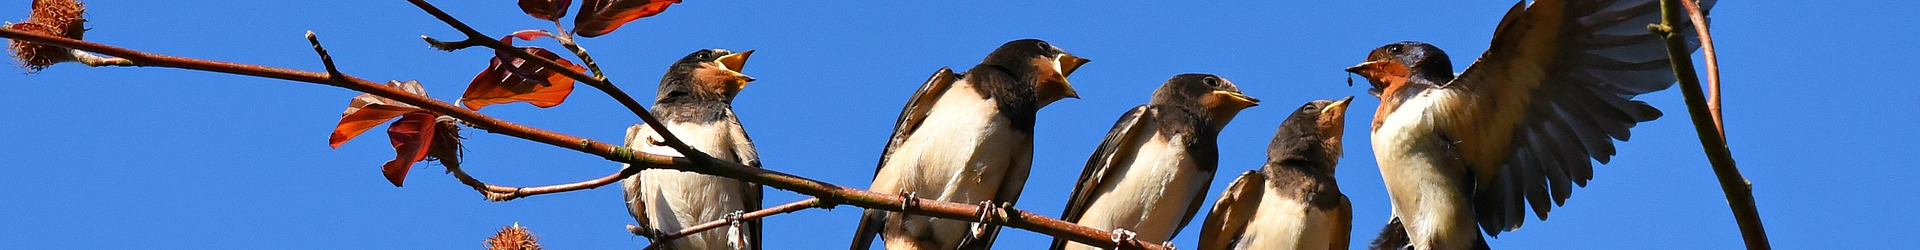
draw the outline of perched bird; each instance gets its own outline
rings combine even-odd
[[[732,102],[741,89],[755,79],[739,72],[753,50],[737,53],[716,49],[708,49],[695,52],[675,62],[661,80],[657,98],[650,112],[673,134],[691,147],[716,159],[756,167],[762,166],[753,143],[744,130],[732,109]],[[762,189],[760,185],[723,177],[673,170],[647,169],[627,178],[622,184],[630,214],[638,221],[639,233],[649,237],[680,231],[686,227],[737,216],[744,211],[759,210],[762,206]],[[712,230],[673,240],[669,249],[685,250],[706,249],[761,249],[760,225],[759,221],[745,221],[743,227],[724,230]],[[625,146],[649,153],[680,156],[675,150],[665,145],[662,138],[648,126],[634,125],[627,129]]]
[[[1111,230],[1144,242],[1166,242],[1195,216],[1214,177],[1218,160],[1217,135],[1243,109],[1257,105],[1258,100],[1244,94],[1228,80],[1209,74],[1183,74],[1171,78],[1154,92],[1148,104],[1138,106],[1124,113],[1091,156],[1077,183],[1064,211],[1063,220],[1102,230]],[[1057,238],[1051,249],[1094,249],[1090,246]]]
[[[1350,201],[1339,191],[1334,173],[1342,151],[1342,141],[1345,123],[1345,113],[1352,97],[1337,100],[1318,100],[1307,103],[1292,113],[1283,121],[1267,149],[1268,160],[1260,170],[1246,172],[1236,179],[1215,203],[1201,227],[1199,249],[1346,250],[1349,242],[1352,215]]]
[[[996,203],[1015,203],[1027,179],[1031,164],[1034,126],[1038,110],[1058,100],[1079,97],[1066,78],[1087,61],[1041,40],[1024,39],[1005,43],[964,74],[957,74],[947,68],[941,68],[910,97],[883,152],[871,189],[883,192],[899,192],[912,198],[964,203],[981,203],[984,209]],[[887,249],[990,249],[998,229],[968,222],[869,209],[863,214],[851,249],[869,249],[875,236],[882,238]]]
[[[1521,227],[1528,206],[1544,221],[1553,205],[1564,204],[1573,184],[1583,186],[1592,176],[1591,158],[1605,164],[1614,153],[1613,139],[1626,141],[1633,125],[1658,118],[1662,113],[1645,102],[1630,100],[1636,95],[1669,88],[1675,81],[1662,40],[1646,30],[1648,24],[1659,22],[1660,9],[1658,0],[1569,1],[1565,0],[1540,0],[1528,5],[1524,1],[1513,6],[1496,28],[1490,49],[1456,78],[1447,55],[1435,46],[1418,42],[1397,42],[1372,50],[1366,62],[1346,69],[1371,81],[1370,93],[1382,99],[1371,126],[1374,151],[1394,208],[1394,215],[1402,224],[1411,244],[1418,249],[1466,249],[1482,240],[1480,230],[1492,236]],[[1676,26],[1696,48],[1691,24]],[[1711,7],[1713,1],[1702,1],[1702,8]]]

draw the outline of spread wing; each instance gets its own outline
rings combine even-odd
[[[1265,193],[1265,178],[1256,171],[1247,171],[1236,178],[1218,199],[1203,221],[1199,238],[1199,249],[1227,249],[1238,240],[1257,210],[1260,199]]]
[[[944,67],[937,71],[909,98],[898,119],[888,142],[884,149],[875,171],[876,177],[886,164],[896,149],[907,140],[910,135],[921,125],[936,102],[955,82],[959,81],[962,76],[953,72],[950,68]],[[854,241],[849,249],[870,249],[872,242],[882,229],[885,213],[877,210],[867,210],[863,215],[856,229]]]
[[[735,157],[734,161],[748,166],[758,168],[762,167],[755,145],[744,129],[735,118],[729,134],[734,145],[732,149]],[[740,181],[744,196],[742,200],[746,212],[760,211],[763,207],[762,185],[750,182]],[[745,222],[748,230],[750,249],[755,250],[762,250],[762,220],[750,220]],[[732,110],[727,110],[730,118]]]
[[[1435,118],[1442,132],[1453,141],[1475,177],[1475,208],[1477,220],[1490,236],[1518,228],[1524,220],[1526,207],[1530,202],[1536,215],[1544,221],[1553,204],[1563,203],[1570,193],[1569,183],[1583,186],[1592,176],[1591,158],[1605,164],[1615,152],[1611,140],[1628,140],[1630,126],[1662,116],[1658,110],[1644,102],[1631,100],[1636,95],[1669,88],[1674,82],[1663,40],[1647,31],[1646,25],[1659,22],[1660,8],[1658,0],[1599,0],[1595,1],[1539,0],[1530,5],[1516,4],[1497,26],[1491,46],[1481,58],[1443,88],[1464,96],[1445,100]],[[1691,24],[1680,30],[1697,47]],[[1711,6],[1713,1],[1702,1],[1703,9]]]
[[[1121,160],[1130,159],[1137,149],[1129,146],[1136,144],[1133,140],[1138,139],[1140,133],[1153,133],[1146,120],[1154,115],[1154,110],[1146,105],[1140,105],[1130,110],[1122,115],[1091,156],[1078,180],[1061,217],[1064,221],[1077,222],[1097,197],[1097,190],[1108,175]],[[1067,241],[1063,239],[1056,239],[1051,249],[1063,249]]]
[[[640,192],[640,175],[636,174],[625,178],[622,182],[623,195],[631,216],[635,219],[639,228],[644,231],[635,233],[649,233],[655,230],[650,227],[650,220],[646,212],[645,205],[642,198],[639,197]],[[650,128],[644,125],[640,125],[636,124],[629,127],[626,131],[623,147],[638,149],[644,148],[650,146],[641,135],[649,135],[653,134]],[[630,164],[622,164],[622,168],[631,168]]]

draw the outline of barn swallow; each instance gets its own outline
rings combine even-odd
[[[1371,81],[1370,92],[1382,100],[1372,123],[1372,143],[1398,219],[1415,249],[1468,249],[1481,239],[1481,230],[1491,236],[1520,228],[1529,205],[1538,219],[1545,220],[1551,207],[1564,204],[1573,184],[1582,186],[1592,178],[1592,158],[1605,165],[1615,152],[1613,140],[1629,140],[1629,127],[1661,117],[1661,112],[1645,102],[1631,99],[1637,95],[1669,88],[1675,81],[1662,40],[1644,29],[1647,24],[1660,22],[1658,0],[1584,1],[1544,0],[1515,4],[1497,26],[1490,49],[1456,78],[1447,55],[1434,45],[1417,42],[1398,42],[1371,50],[1366,62],[1346,69]],[[1688,40],[1697,41],[1692,30],[1681,30]],[[1710,7],[1713,1],[1702,1],[1702,8]]]
[[[1218,199],[1202,224],[1199,249],[1346,250],[1349,242],[1352,215],[1350,202],[1339,190],[1333,173],[1342,154],[1342,141],[1345,123],[1345,113],[1352,96],[1339,100],[1318,100],[1310,102],[1292,112],[1279,127],[1267,150],[1268,160],[1259,171],[1248,171],[1239,176]]]
[[[1102,230],[1113,230],[1145,242],[1165,242],[1177,234],[1196,214],[1214,176],[1218,160],[1217,135],[1243,109],[1257,105],[1258,100],[1244,94],[1231,82],[1218,76],[1205,74],[1181,74],[1170,79],[1153,92],[1148,104],[1138,106],[1123,114],[1090,158],[1077,183],[1064,211],[1063,220]],[[1057,238],[1051,249],[1094,249],[1089,246]]]
[[[883,192],[900,192],[908,198],[983,204],[982,210],[994,203],[1012,204],[1017,200],[1029,174],[1032,156],[1033,130],[1038,110],[1059,100],[1079,97],[1066,78],[1087,61],[1041,40],[1025,39],[1005,43],[969,71],[959,74],[942,67],[909,98],[883,151],[871,189]],[[887,249],[990,249],[998,228],[969,222],[867,209],[858,226],[851,249],[869,249],[875,236],[882,238]]]
[[[716,159],[756,167],[761,166],[756,150],[732,109],[732,103],[742,88],[755,79],[739,72],[753,51],[734,53],[725,50],[708,49],[695,52],[675,62],[665,74],[658,88],[658,96],[650,112],[670,131],[689,146]],[[762,185],[722,177],[674,170],[646,169],[624,180],[623,187],[628,208],[646,236],[651,237],[663,232],[675,232],[694,225],[727,218],[741,212],[762,209]],[[739,230],[712,230],[673,240],[669,249],[687,250],[710,249],[761,249],[759,221],[745,221]],[[663,139],[648,126],[634,125],[627,129],[626,146],[650,153],[679,156],[678,152],[663,143]]]

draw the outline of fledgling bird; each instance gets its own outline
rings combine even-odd
[[[1028,176],[1032,159],[1033,131],[1037,110],[1059,100],[1079,97],[1066,78],[1087,61],[1041,40],[1023,39],[1005,43],[964,74],[957,74],[947,68],[941,68],[912,95],[903,109],[882,155],[871,189],[882,192],[896,191],[913,198],[963,203],[983,203],[983,210],[998,203],[1011,204],[1016,202]],[[869,209],[863,214],[851,249],[869,249],[876,235],[882,239],[887,249],[990,249],[998,229],[964,221],[905,214]]]
[[[1274,250],[1346,250],[1349,242],[1352,216],[1350,201],[1339,190],[1334,173],[1342,151],[1345,113],[1352,96],[1337,100],[1318,100],[1309,102],[1289,115],[1279,127],[1267,150],[1268,160],[1259,171],[1248,171],[1237,178],[1217,200],[1201,227],[1199,249]]]
[[[734,99],[741,89],[755,79],[739,72],[753,50],[738,53],[717,49],[705,49],[693,53],[675,62],[661,80],[657,98],[651,112],[669,131],[689,146],[718,160],[733,162],[752,167],[760,167],[761,163],[754,146],[732,109]],[[762,189],[760,185],[728,178],[674,170],[648,169],[626,178],[622,184],[630,214],[638,221],[639,233],[651,238],[661,233],[677,232],[687,227],[735,216],[739,213],[762,209]],[[716,249],[761,249],[760,221],[743,221],[743,227],[724,230],[710,230],[672,241],[668,249],[685,250]],[[664,140],[647,125],[634,125],[627,129],[625,146],[649,153],[678,156],[682,155],[664,144]]]
[[[1394,208],[1411,244],[1415,249],[1469,249],[1482,242],[1481,231],[1493,236],[1520,228],[1529,205],[1540,220],[1545,220],[1551,207],[1564,203],[1574,185],[1582,186],[1592,178],[1592,158],[1603,164],[1615,153],[1613,139],[1626,141],[1633,125],[1658,118],[1662,112],[1632,97],[1670,87],[1675,81],[1662,40],[1646,30],[1647,24],[1659,22],[1659,0],[1586,1],[1544,0],[1514,5],[1496,28],[1490,49],[1456,78],[1447,55],[1434,45],[1417,42],[1399,42],[1373,49],[1364,63],[1346,69],[1371,81],[1370,93],[1382,99],[1371,128],[1374,151]],[[1677,33],[1686,35],[1692,49],[1698,45],[1690,24],[1679,24]],[[1702,8],[1710,8],[1714,1],[1701,1]]]
[[[1064,211],[1063,220],[1102,230],[1111,230],[1139,241],[1162,243],[1174,237],[1196,214],[1213,179],[1218,161],[1217,135],[1243,109],[1257,105],[1258,100],[1244,94],[1231,82],[1218,76],[1205,74],[1183,74],[1171,78],[1154,92],[1148,104],[1138,106],[1123,114],[1090,158],[1078,181]],[[1090,246],[1056,238],[1051,249],[1095,249]]]

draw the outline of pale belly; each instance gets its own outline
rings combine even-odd
[[[1017,152],[1025,140],[1025,135],[1013,130],[1008,121],[997,114],[997,104],[990,100],[950,102],[961,98],[947,98],[928,111],[932,113],[919,129],[896,149],[873,183],[873,191],[888,193],[909,193],[918,198],[972,204],[991,199],[1000,190],[1004,177],[1017,155],[1028,152]],[[893,214],[889,220],[893,222],[882,236],[892,250],[895,245],[928,245],[946,247],[955,246],[971,224],[965,221],[941,219],[931,217]],[[919,242],[906,236],[924,235],[930,242]],[[956,88],[948,91],[949,95],[973,89]]]
[[[675,232],[694,225],[724,219],[727,214],[746,209],[744,183],[733,179],[675,170],[644,170],[626,180],[628,185],[633,185],[628,195],[640,201],[640,206],[629,209],[641,209],[648,218],[648,226],[663,232]],[[667,124],[668,129],[694,149],[722,159],[731,159],[734,154],[734,136],[729,134],[732,128],[724,126],[693,126],[689,124]],[[672,242],[673,249],[734,249],[729,243],[727,229],[705,231]],[[642,151],[653,153],[679,156],[680,154],[667,147],[647,144],[641,138]],[[646,134],[652,135],[651,130],[644,130]],[[743,229],[743,234],[753,229]]]
[[[1190,206],[1199,206],[1192,203],[1194,197],[1204,195],[1204,186],[1213,177],[1199,169],[1182,148],[1164,146],[1166,139],[1156,136],[1153,143],[1142,143],[1134,160],[1120,162],[1118,172],[1121,176],[1111,177],[1099,187],[1098,199],[1091,202],[1077,223],[1086,226],[1102,230],[1125,229],[1137,233],[1135,240],[1157,244],[1171,238],[1173,233],[1184,225],[1180,224]],[[1093,249],[1088,246],[1075,243],[1069,245],[1071,249]]]
[[[1376,158],[1394,207],[1395,215],[1402,219],[1412,241],[1419,249],[1467,249],[1478,237],[1479,232],[1470,210],[1471,200],[1460,187],[1464,187],[1465,166],[1451,152],[1447,141],[1440,138],[1422,113],[1436,99],[1429,95],[1423,95],[1407,101],[1388,117],[1381,127],[1373,132],[1372,138]]]
[[[1335,235],[1334,217],[1327,211],[1312,207],[1302,201],[1291,198],[1282,197],[1270,192],[1264,196],[1252,221],[1247,222],[1247,226],[1239,241],[1232,249],[1261,250],[1316,250],[1331,249],[1332,239]]]

